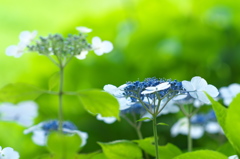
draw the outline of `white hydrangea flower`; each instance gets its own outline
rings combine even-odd
[[[3,149],[2,148],[0,145],[0,159],[19,159],[19,157],[20,157],[18,152],[16,151],[13,150],[15,149],[8,147],[7,147]]]
[[[217,97],[219,93],[216,87],[212,85],[208,84],[207,84],[206,80],[198,76],[191,78],[191,81],[182,81],[182,84],[183,86],[189,93],[192,97],[197,99],[204,103],[209,104],[210,102],[208,98],[207,97],[204,92],[208,93],[209,95],[213,97]]]
[[[219,133],[223,134],[223,131],[221,127],[218,123],[218,122],[213,121],[209,121],[205,126],[205,131],[211,134]]]
[[[0,120],[7,121],[14,121],[23,126],[27,127],[32,125],[34,121],[38,114],[37,109],[38,111],[38,107],[36,103],[32,101],[23,101],[25,102],[21,102],[16,105],[9,103],[2,103],[0,106]]]
[[[81,60],[85,59],[87,54],[88,54],[88,51],[87,50],[83,50],[83,52],[82,50],[80,54],[75,56],[77,58]]]
[[[232,155],[234,156],[229,156],[228,159],[239,159],[237,155]]]
[[[240,84],[234,83],[228,86],[229,87],[224,87],[220,88],[219,93],[220,91],[220,94],[223,99],[224,104],[228,106],[232,101],[233,98],[239,93],[240,93]]]
[[[170,87],[171,86],[169,82],[163,82],[165,83],[161,83],[156,86],[148,87],[147,86],[143,92],[140,93],[143,94],[149,94],[159,91],[164,90]]]
[[[94,51],[96,55],[100,56],[104,54],[104,53],[108,53],[112,51],[113,50],[113,46],[111,42],[109,41],[100,41],[102,40],[98,37],[93,37],[92,42],[92,48]]]
[[[22,31],[19,36],[20,42],[26,45],[29,45],[33,39],[37,36],[37,31],[29,32],[31,31]]]
[[[16,58],[17,58],[21,57],[24,52],[24,50],[26,47],[26,45],[22,43],[17,44],[19,45],[12,45],[6,48],[6,55],[8,56],[12,56]]]
[[[92,32],[92,29],[82,26],[78,26],[80,27],[76,27],[76,31],[77,30],[82,33],[88,33]]]
[[[171,131],[171,135],[174,137],[178,135],[178,134],[187,135],[188,135],[188,119],[185,117],[180,119],[172,126]],[[204,133],[204,130],[203,126],[199,125],[191,125],[191,131],[190,129],[191,137],[194,139],[198,139],[202,137]]]

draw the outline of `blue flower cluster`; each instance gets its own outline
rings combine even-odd
[[[122,94],[126,97],[130,97],[132,101],[132,102],[136,102],[139,99],[143,100],[146,97],[151,99],[155,99],[156,95],[155,93],[147,94],[141,94],[141,92],[145,90],[148,87],[154,87],[162,83],[167,82],[171,85],[169,88],[157,92],[160,97],[162,98],[166,96],[166,95],[170,96],[174,96],[177,94],[185,92],[184,88],[182,87],[182,83],[176,80],[171,81],[171,80],[152,78],[147,78],[143,82],[137,81],[133,82],[129,82],[125,83],[128,85],[124,88],[124,93]]]
[[[204,125],[210,121],[215,121],[213,122],[217,121],[216,116],[213,110],[211,110],[206,114],[198,114],[194,115],[191,119],[191,123],[194,124]]]
[[[43,123],[42,128],[45,132],[47,134],[51,131],[57,131],[59,126],[59,124],[58,120],[52,120],[44,122]],[[77,130],[77,127],[72,123],[68,121],[64,121],[66,122],[63,122],[63,129],[73,130]],[[64,130],[63,131],[64,133]]]

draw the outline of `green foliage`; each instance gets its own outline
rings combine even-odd
[[[57,86],[58,85],[59,85],[60,72],[57,72],[53,73],[48,82],[49,91],[50,90],[51,90]]]
[[[142,159],[142,152],[140,148],[134,143],[130,141],[124,140],[118,140],[120,141],[116,141],[107,143],[103,143],[99,142],[99,145],[102,147],[104,155],[108,158],[106,159]]]
[[[174,145],[170,143],[166,144],[168,145],[163,146],[159,146],[158,148],[158,152],[161,159],[169,159],[179,155],[182,153],[180,149]],[[134,140],[134,142],[137,142],[140,148],[141,148],[146,152],[151,155],[155,157],[155,150],[154,143],[154,139],[153,137],[149,137],[141,140]]]
[[[21,101],[28,100],[34,100],[42,94],[44,93],[44,91],[40,89],[30,85],[22,83],[18,83],[14,84],[9,84],[0,89],[0,101],[2,102],[6,102],[17,103]]]
[[[224,108],[220,103],[215,101],[208,95],[208,97],[212,103],[214,110],[216,113],[217,119],[224,131],[229,141],[230,142],[237,153],[240,154],[240,135],[239,137],[240,131],[240,118],[239,113],[240,115],[240,109],[239,105],[240,101],[240,94],[238,94],[233,100],[228,109]]]
[[[206,94],[211,102],[218,121],[220,125],[225,133],[226,134],[227,134],[226,123],[226,119],[228,111],[225,107],[218,102],[213,99],[212,97],[207,94]]]
[[[117,99],[108,93],[101,90],[95,89],[91,90],[79,91],[79,98],[83,105],[86,110],[95,115],[96,114],[100,114],[104,117],[117,117],[115,118],[119,119],[119,112],[120,114],[119,106]]]
[[[229,142],[227,142],[225,143],[218,148],[217,151],[226,155],[227,156],[231,156],[236,154],[236,153],[232,146]]]
[[[218,152],[209,150],[198,150],[200,151],[188,152],[173,158],[174,159],[228,159],[228,157]]]
[[[98,157],[96,156],[102,156],[102,153],[96,152],[92,152],[94,153],[85,154],[81,154],[77,155],[79,159],[97,159]],[[101,159],[105,159],[103,158],[98,158]]]
[[[226,134],[230,142],[238,154],[240,154],[240,120],[240,94],[238,94],[233,100],[230,105],[228,111],[226,119],[226,123],[225,127],[227,130],[227,134]]]
[[[60,158],[71,159],[75,157],[77,152],[80,148],[81,142],[81,138],[76,134],[72,135],[59,133],[60,132],[54,132],[50,134],[49,134],[47,142],[47,146],[49,150],[54,156],[56,158]]]
[[[142,118],[138,120],[136,121],[138,121],[151,120],[152,120],[152,119],[148,117],[143,117],[145,118]]]

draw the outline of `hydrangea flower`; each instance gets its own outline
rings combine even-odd
[[[76,27],[76,31],[77,30],[81,33],[88,33],[92,32],[92,29],[82,26],[78,26],[80,27]]]
[[[19,58],[23,54],[25,49],[31,42],[36,36],[37,35],[37,31],[29,32],[31,31],[22,31],[19,36],[20,42],[19,41],[18,45],[12,45],[8,47],[7,47],[6,51],[6,55],[10,56],[14,56],[15,58]]]
[[[34,121],[38,114],[37,109],[38,111],[38,107],[36,103],[32,101],[23,101],[25,102],[21,102],[16,105],[15,105],[11,103],[4,103],[0,104],[0,120],[7,121],[14,121],[23,126],[28,127],[32,125]]]
[[[217,97],[219,93],[216,87],[207,83],[206,80],[198,76],[196,76],[192,78],[191,81],[182,81],[182,84],[183,86],[186,90],[192,97],[197,99],[204,103],[209,104],[210,102],[208,98],[207,97],[204,92],[208,93],[209,95],[213,97]]]
[[[110,124],[114,123],[117,119],[114,117],[102,117],[101,114],[99,114],[95,117],[99,120],[101,120],[108,124]]]
[[[93,37],[92,42],[92,46],[91,44],[93,51],[94,49],[95,54],[99,56],[103,55],[104,53],[108,53],[112,51],[113,50],[113,46],[111,42],[109,41],[100,41],[102,40],[98,37]]]
[[[12,56],[16,58],[17,58],[21,57],[24,52],[24,50],[26,47],[26,45],[21,43],[17,44],[19,45],[12,45],[8,47],[7,47],[6,51],[6,55],[8,56]]]
[[[164,82],[162,83],[161,83],[156,86],[154,86],[146,87],[144,91],[141,92],[141,94],[149,94],[163,90],[164,90],[170,87],[171,85],[170,86],[169,82]]]
[[[220,88],[219,93],[220,91],[220,95],[223,99],[224,104],[227,106],[231,103],[233,98],[239,93],[240,93],[240,84],[234,83],[228,86],[229,87],[224,87]]]
[[[211,134],[214,134],[219,133],[223,134],[223,130],[222,129],[218,123],[216,119],[216,118],[215,114],[213,110],[211,110],[206,114],[197,114],[193,116],[192,117],[190,123],[191,121],[191,128],[190,133],[191,131],[191,136],[193,139],[197,139],[202,137],[205,131]],[[188,121],[187,117],[185,117],[180,119],[172,126],[171,131],[171,133],[173,137],[177,136],[178,134],[187,135],[188,135]]]
[[[30,44],[34,39],[37,35],[37,31],[29,32],[31,31],[22,31],[19,36],[20,42],[26,45],[26,46]]]
[[[53,131],[57,131],[58,129],[59,124],[57,120],[52,120],[48,121],[42,122],[25,130],[24,129],[24,134],[33,133],[32,139],[34,143],[40,146],[45,146],[46,144],[47,138],[49,133]],[[84,132],[77,130],[77,127],[72,123],[68,121],[64,121],[66,122],[63,122],[63,132],[69,134],[75,134],[79,135],[82,140],[81,147],[85,145],[86,143],[87,137],[88,139],[88,134],[85,132]]]
[[[20,157],[18,152],[16,151],[14,151],[14,149],[10,147],[7,147],[3,149],[2,148],[0,145],[0,159],[19,159],[19,157]]]
[[[178,134],[187,135],[188,135],[188,121],[187,117],[183,117],[185,118],[182,118],[172,126],[171,131],[171,135],[174,137],[178,135]],[[200,125],[192,125],[191,127],[190,134],[191,132],[191,137],[194,139],[198,139],[202,137],[204,133],[204,130],[202,126]]]

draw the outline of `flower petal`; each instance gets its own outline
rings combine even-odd
[[[82,26],[78,26],[80,27],[76,27],[76,31],[77,30],[82,33],[87,33],[92,32],[92,29]]]
[[[204,133],[204,130],[202,126],[198,125],[192,125],[191,130],[191,137],[194,139],[198,139],[202,137]]]
[[[116,118],[114,117],[102,117],[101,114],[98,114],[96,117],[97,119],[103,121],[108,124],[111,124],[115,122],[116,120]]]
[[[204,89],[207,85],[207,84],[206,80],[198,76],[196,76],[192,78],[191,81],[191,82],[193,86],[196,90],[203,90],[203,87]]]
[[[112,51],[113,49],[113,44],[109,41],[103,41],[101,45],[101,49],[103,53],[108,53]]]
[[[209,84],[209,86],[208,84],[205,88],[205,90],[209,95],[213,97],[217,97],[219,93],[218,89],[214,86]]]
[[[191,92],[192,91],[196,91],[196,90],[192,84],[191,82],[187,81],[182,81],[182,85],[184,89],[185,87],[186,91]]]
[[[88,54],[88,51],[84,50],[83,51],[82,50],[80,54],[75,56],[77,58],[81,60],[85,59],[87,54]]]

